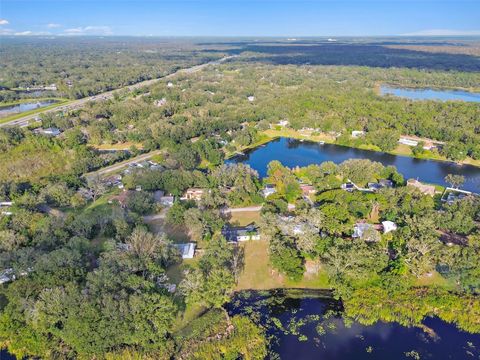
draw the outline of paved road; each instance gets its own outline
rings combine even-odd
[[[88,173],[83,176],[90,177],[96,175],[103,175],[120,170],[128,166],[128,165],[140,162],[147,160],[156,155],[160,154],[165,150],[157,150],[144,154],[138,156],[116,164],[102,168],[96,171]]]
[[[74,110],[83,107],[87,102],[101,100],[105,100],[113,98],[114,94],[126,90],[131,92],[137,89],[148,86],[173,77],[179,74],[191,74],[199,71],[210,65],[214,65],[219,64],[237,56],[233,55],[234,56],[229,56],[213,61],[187,68],[179,70],[173,73],[160,78],[153,79],[144,81],[139,83],[103,93],[94,96],[88,97],[73,101],[68,104],[40,112],[0,124],[0,127],[13,126],[26,127],[32,122],[38,122],[38,118],[40,114],[52,112]]]

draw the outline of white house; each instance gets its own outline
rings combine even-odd
[[[247,98],[249,102],[253,102],[255,100],[255,96],[251,95],[247,97]]]
[[[357,138],[362,137],[366,134],[365,133],[364,131],[355,130],[353,131],[352,131],[351,135],[353,138]]]
[[[275,193],[276,193],[276,189],[274,185],[270,184],[266,184],[262,191],[263,196],[266,198],[271,195]]]
[[[390,221],[383,221],[382,223],[383,231],[385,234],[393,231],[397,230],[397,226],[394,222]]]
[[[413,147],[417,146],[418,145],[418,141],[403,137],[401,137],[398,141],[398,143]]]

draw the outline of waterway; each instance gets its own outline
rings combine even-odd
[[[342,316],[342,307],[340,302],[333,299],[327,294],[313,297],[307,294],[307,297],[293,297],[281,290],[266,292],[239,292],[226,307],[230,315],[241,314],[247,316],[266,330],[266,334],[269,339],[270,353],[267,359],[298,360],[318,360],[386,360],[430,359],[435,360],[452,359],[459,360],[480,358],[480,334],[472,334],[458,329],[455,325],[447,323],[438,318],[426,318],[423,323],[428,332],[418,327],[406,327],[394,322],[390,323],[380,322],[367,326],[354,322],[345,322]]]
[[[30,102],[22,103],[13,105],[5,106],[0,106],[0,117],[5,117],[14,114],[16,114],[36,109],[48,106],[57,102],[56,100],[42,100],[44,101]]]
[[[330,144],[323,144],[307,141],[303,141],[287,138],[280,138],[246,152],[245,155],[238,155],[226,161],[230,163],[244,163],[258,171],[261,177],[266,177],[268,163],[274,160],[278,160],[284,165],[291,168],[298,166],[302,167],[312,164],[317,164],[327,161],[332,161],[337,164],[349,159],[367,159],[379,162],[386,166],[393,165],[406,179],[417,178],[421,181],[447,186],[444,179],[447,174],[454,174],[463,175],[466,180],[462,188],[469,191],[480,192],[480,168],[470,165],[461,165],[451,162],[418,159],[410,157],[393,155],[385,153],[358,149]]]
[[[476,93],[458,90],[436,90],[427,88],[423,89],[400,88],[383,85],[380,88],[381,95],[393,95],[398,97],[407,98],[413,100],[426,100],[449,101],[480,102],[480,93]]]

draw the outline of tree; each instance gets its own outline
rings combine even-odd
[[[141,215],[144,215],[152,212],[154,208],[155,202],[153,196],[149,193],[141,191],[136,191],[131,193],[128,197],[127,202],[127,207],[131,210]]]
[[[95,202],[99,196],[103,195],[107,190],[107,188],[104,182],[98,174],[93,175],[87,178],[87,188],[90,192],[92,195],[93,202]]]
[[[445,176],[444,180],[451,185],[451,187],[455,188],[459,188],[460,187],[464,184],[465,180],[465,177],[461,175],[449,174]]]

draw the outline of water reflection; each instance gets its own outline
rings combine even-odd
[[[436,90],[425,88],[427,89],[417,89],[399,88],[382,85],[380,89],[381,95],[392,95],[400,97],[407,98],[413,100],[428,100],[451,101],[480,102],[480,93],[476,93],[464,91],[456,90]]]
[[[475,192],[480,191],[480,168],[470,165],[461,165],[451,162],[418,159],[409,157],[392,155],[386,153],[364,150],[329,144],[320,145],[319,143],[306,141],[302,142],[294,139],[281,138],[274,140],[266,145],[252,150],[240,156],[229,159],[227,163],[245,163],[258,171],[261,177],[265,177],[267,172],[267,166],[270,161],[279,160],[282,164],[291,168],[298,166],[302,167],[312,164],[317,164],[327,161],[332,161],[337,164],[349,159],[368,159],[379,162],[386,166],[391,165],[395,166],[406,178],[417,178],[422,181],[446,186],[444,179],[447,174],[456,174],[465,176],[466,180],[463,189]]]

